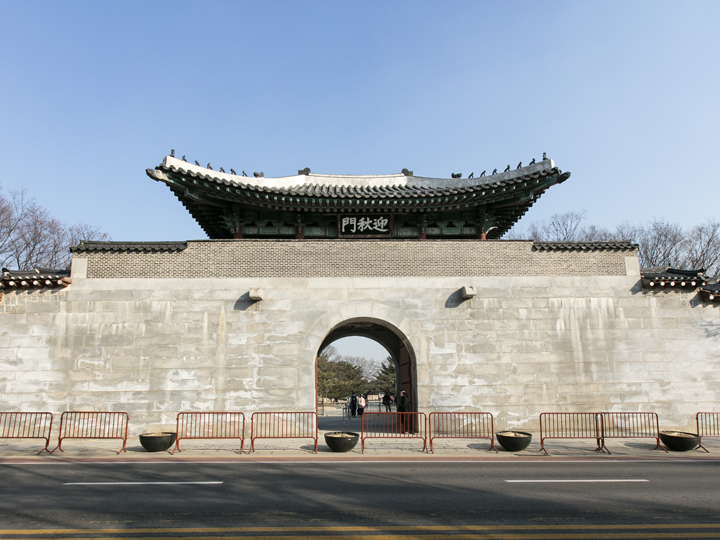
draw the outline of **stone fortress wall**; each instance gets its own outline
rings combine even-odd
[[[702,303],[695,292],[650,293],[641,289],[636,251],[618,245],[583,249],[542,247],[526,241],[295,241],[227,240],[97,247],[74,252],[72,284],[63,290],[6,293],[0,302],[0,411],[114,410],[130,412],[132,433],[173,424],[177,411],[228,410],[315,410],[315,356],[323,339],[337,326],[352,321],[371,321],[390,328],[403,338],[414,356],[418,406],[421,411],[490,411],[496,416],[496,429],[536,429],[541,411],[656,411],[663,428],[690,428],[696,411],[716,411],[720,403],[720,308]],[[463,300],[458,290],[471,285],[477,296]],[[263,300],[250,301],[248,291],[262,288]]]

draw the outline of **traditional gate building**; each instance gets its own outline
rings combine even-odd
[[[656,411],[664,426],[687,427],[698,410],[716,411],[720,400],[720,312],[716,285],[700,274],[679,274],[659,268],[641,277],[636,246],[628,242],[566,243],[499,240],[547,189],[570,178],[550,160],[478,178],[433,179],[414,176],[411,171],[385,176],[333,176],[312,174],[308,168],[286,178],[245,177],[205,168],[168,156],[147,175],[168,185],[210,239],[184,242],[84,242],[73,248],[72,276],[56,271],[3,272],[0,338],[0,410],[8,411],[120,410],[130,412],[134,432],[173,423],[176,412],[212,410],[314,410],[316,406],[316,356],[327,344],[347,335],[363,335],[384,344],[399,367],[400,381],[418,411],[487,411],[495,414],[499,428],[534,428],[542,411]]]

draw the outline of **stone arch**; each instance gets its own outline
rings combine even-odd
[[[410,374],[413,391],[412,396],[413,410],[420,410],[429,403],[429,396],[425,395],[426,383],[428,376],[426,372],[428,364],[426,339],[418,324],[407,317],[400,311],[376,302],[369,302],[341,306],[323,314],[310,328],[303,348],[303,364],[316,366],[316,358],[328,338],[337,330],[359,323],[367,323],[378,326],[392,333],[407,352],[410,365]],[[354,331],[346,335],[358,335],[374,339],[391,352],[391,357],[396,355],[383,337],[369,335],[361,331]]]

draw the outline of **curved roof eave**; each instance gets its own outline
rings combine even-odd
[[[270,210],[292,212],[343,213],[391,212],[395,213],[465,211],[484,207],[495,215],[496,227],[488,234],[488,238],[498,238],[520,219],[540,196],[551,186],[564,182],[571,174],[554,167],[554,162],[550,160],[497,175],[475,179],[442,179],[407,176],[401,174],[380,176],[302,175],[277,179],[240,177],[198,166],[167,156],[160,166],[145,171],[150,177],[167,185],[210,238],[223,238],[228,236],[221,222],[224,209],[236,204]]]
[[[408,176],[402,173],[383,175],[335,175],[311,173],[307,175],[300,174],[291,176],[273,178],[267,177],[245,177],[213,170],[186,162],[171,156],[165,156],[159,168],[209,180],[219,181],[228,185],[243,187],[286,189],[298,189],[302,186],[347,186],[371,188],[398,186],[422,189],[435,189],[439,188],[452,189],[472,188],[520,178],[554,169],[556,165],[552,159],[547,159],[528,166],[493,175],[471,178],[459,178],[455,179]]]

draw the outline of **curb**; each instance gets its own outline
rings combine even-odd
[[[314,463],[375,462],[446,463],[468,462],[489,463],[525,463],[548,462],[667,462],[720,462],[720,457],[679,455],[675,456],[585,456],[571,455],[527,456],[509,454],[508,456],[435,456],[431,455],[415,456],[346,456],[342,457],[333,455],[323,456],[259,456],[238,455],[223,457],[199,456],[188,457],[184,456],[127,457],[123,456],[103,457],[99,456],[77,457],[14,457],[0,458],[0,465],[99,463],[123,463],[127,464],[142,463],[271,463],[293,462]]]

